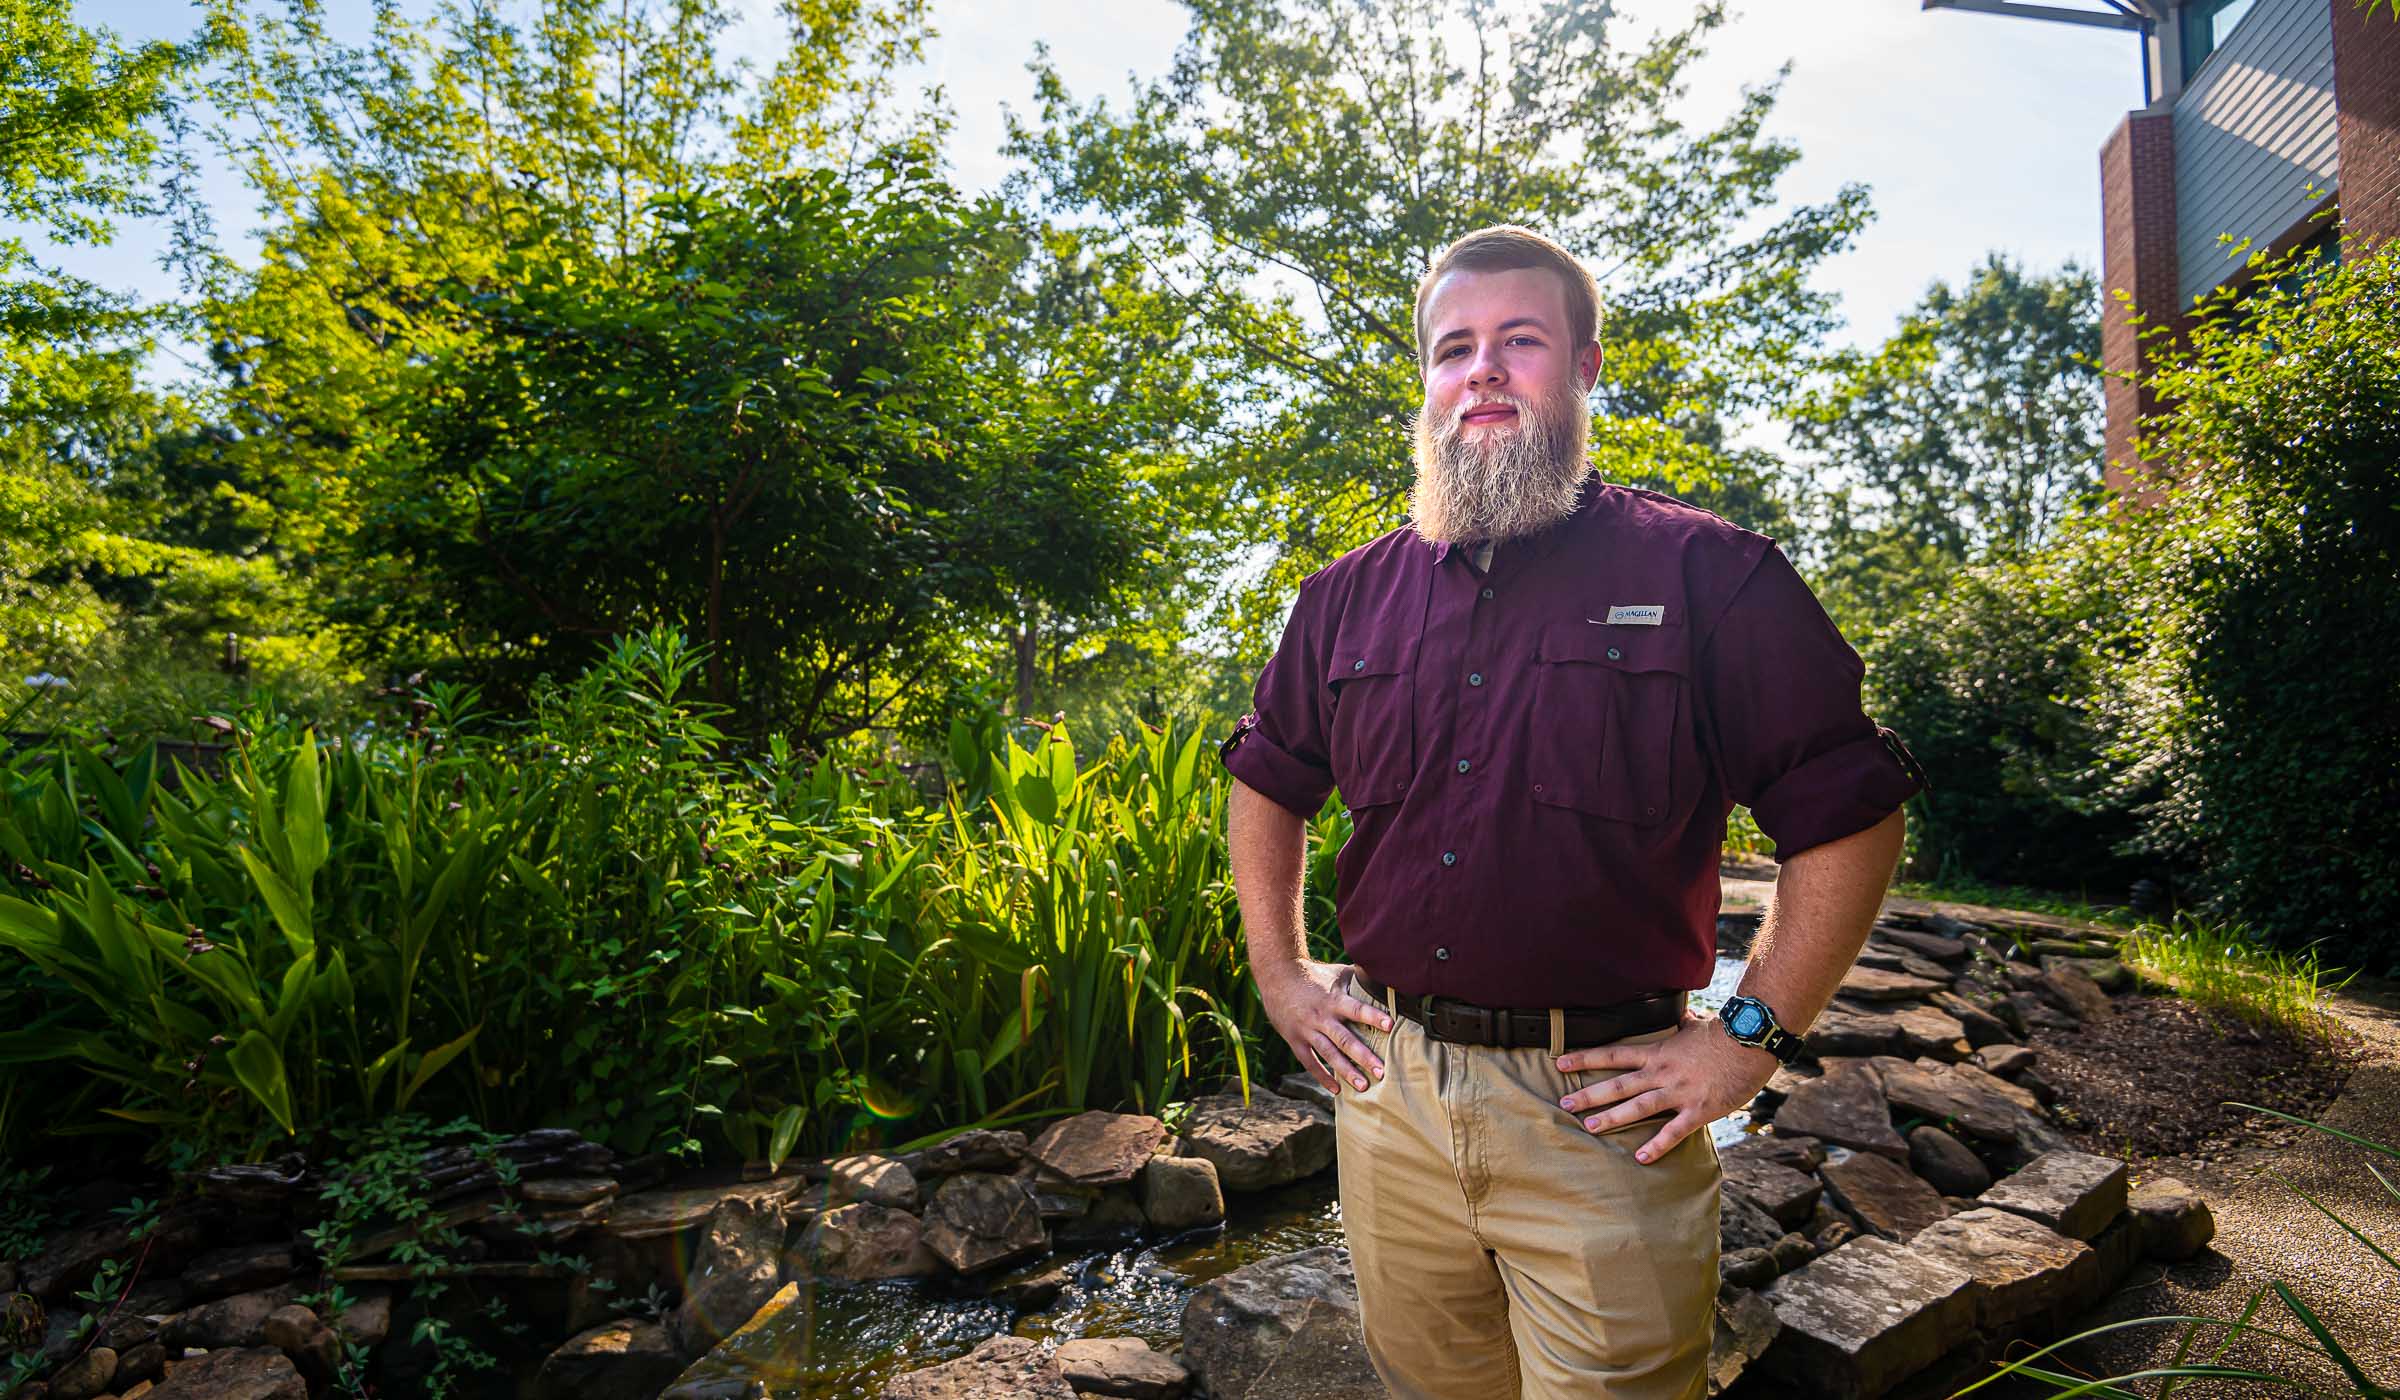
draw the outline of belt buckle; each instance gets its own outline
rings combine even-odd
[[[1491,1039],[1491,1014],[1488,1008],[1442,999],[1434,1002],[1427,1020],[1427,1028],[1430,1038],[1450,1043],[1469,1044],[1488,1044]]]

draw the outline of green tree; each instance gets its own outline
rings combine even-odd
[[[1235,632],[1257,644],[1297,575],[1400,521],[1411,468],[1404,423],[1421,399],[1412,313],[1414,283],[1440,246],[1478,224],[1516,220],[1543,229],[1587,259],[1606,296],[1599,406],[1605,441],[1665,422],[1690,448],[1670,455],[1685,470],[1613,472],[1682,493],[1754,525],[1769,498],[1755,457],[1719,451],[1726,422],[1791,390],[1830,320],[1830,297],[1808,286],[1809,271],[1848,243],[1869,216],[1863,188],[1773,215],[1776,182],[1799,153],[1764,133],[1781,79],[1745,91],[1736,111],[1711,128],[1690,129],[1677,114],[1687,71],[1726,11],[1704,4],[1685,27],[1626,46],[1608,7],[1558,0],[1533,10],[1475,2],[1460,16],[1430,0],[1200,0],[1170,74],[1136,88],[1124,109],[1075,99],[1045,54],[1034,61],[1041,107],[1010,138],[1046,208],[1082,219],[1142,253],[1158,283],[1193,306],[1243,375],[1224,384],[1237,430],[1208,454],[1239,514],[1197,565],[1222,574],[1261,539],[1277,557],[1234,617]]]
[[[1894,616],[1925,583],[1971,559],[2039,550],[2069,507],[2100,489],[2102,402],[2097,364],[2099,296],[2093,276],[2072,262],[2047,276],[2030,274],[1995,252],[1956,287],[1937,280],[1879,349],[1836,356],[1827,381],[1802,400],[1792,424],[1793,443],[1819,455],[1822,483],[1805,488],[1802,509],[1813,518],[1804,560],[1837,618],[1860,625]]]
[[[709,645],[706,690],[754,731],[778,725],[817,741],[872,723],[931,728],[942,697],[1007,674],[1014,654],[1062,650],[1113,619],[1154,613],[1184,497],[1174,433],[1206,430],[1183,307],[1141,284],[1130,255],[1047,230],[996,201],[968,204],[931,172],[944,116],[893,104],[894,73],[922,39],[922,5],[786,4],[791,50],[761,79],[714,47],[730,11],[709,0],[638,9],[554,0],[522,27],[448,8],[423,24],[384,11],[366,44],[337,44],[308,11],[268,18],[221,0],[213,21],[231,61],[213,88],[227,145],[274,212],[260,265],[212,269],[230,455],[277,514],[277,544],[314,572],[332,618],[400,663],[459,666],[520,695],[539,671],[578,667],[612,636],[650,620],[681,621]]]
[[[178,118],[176,82],[204,52],[198,43],[128,46],[109,31],[76,25],[66,0],[0,0],[0,214],[29,230],[0,239],[0,656],[7,666],[85,672],[129,613],[157,606],[162,593],[203,608],[227,583],[212,556],[150,541],[140,530],[145,501],[139,465],[157,432],[181,415],[181,405],[140,385],[136,371],[167,315],[45,262],[47,249],[110,244],[119,219],[167,213],[180,160],[161,143]]]

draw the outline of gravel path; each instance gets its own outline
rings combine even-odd
[[[2400,1386],[2400,1275],[2293,1192],[2293,1186],[2315,1197],[2388,1251],[2400,1256],[2400,1208],[2365,1170],[2370,1161],[2400,1185],[2400,1163],[2305,1128],[2290,1139],[2144,1163],[2135,1176],[2173,1176],[2201,1190],[2218,1222],[2213,1245],[2191,1261],[2172,1266],[2144,1263],[2094,1312],[2089,1325],[2162,1314],[2235,1318],[2254,1290],[2281,1280],[2320,1318],[2375,1382]],[[2359,979],[2330,999],[2329,1009],[2365,1040],[2365,1052],[2320,1122],[2370,1139],[2400,1147],[2400,984]],[[2095,1377],[2123,1373],[2171,1360],[2175,1329],[2149,1327],[2114,1333],[2082,1345],[2072,1369]],[[2331,1364],[2280,1343],[2244,1341],[2224,1358],[2271,1374],[2322,1383],[2341,1395],[2353,1393]],[[2186,1382],[2178,1396],[2225,1397],[2298,1393],[2259,1382]],[[2278,1332],[2303,1335],[2298,1320],[2270,1293],[2253,1320]],[[2202,1335],[2222,1340],[2222,1328]]]

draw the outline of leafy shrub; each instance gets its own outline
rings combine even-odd
[[[2154,514],[2156,571],[2140,612],[2158,643],[2125,732],[2139,760],[2156,765],[2165,798],[2146,818],[2144,844],[2184,860],[2223,909],[2287,948],[2331,935],[2337,952],[2370,967],[2400,967],[2400,831],[2389,818],[2400,796],[2388,714],[2400,684],[2392,595],[2400,570],[2400,249],[2385,247],[2309,273],[2267,266],[2253,296],[2211,308],[2182,358],[2155,378],[2155,388],[2177,408],[2154,422],[2145,449],[2176,481]]]
[[[2062,523],[2056,544],[2036,553],[1963,568],[1865,639],[1868,709],[1903,735],[1934,781],[1911,812],[1912,872],[1939,880],[1973,880],[2119,893],[2140,870],[2119,851],[2138,834],[2137,804],[2147,795],[2148,774],[2112,764],[2117,685],[2143,643],[2128,623],[2128,598],[2138,583],[2138,543],[2103,513],[2081,513]]]
[[[1150,730],[1081,764],[1063,724],[1022,746],[990,715],[952,727],[953,787],[929,801],[889,756],[847,749],[807,762],[777,739],[762,754],[736,754],[691,691],[699,654],[663,632],[622,639],[592,671],[543,694],[528,725],[496,726],[465,691],[441,686],[414,698],[407,726],[364,729],[335,744],[264,714],[243,714],[231,773],[161,787],[150,749],[121,762],[72,743],[10,760],[0,782],[0,1006],[0,1129],[22,1133],[36,1073],[72,1066],[68,1095],[45,1091],[43,1121],[62,1130],[133,1124],[192,1153],[252,1151],[272,1139],[410,1112],[465,1116],[495,1128],[564,1125],[623,1147],[776,1159],[798,1148],[1090,1104],[1159,1107],[1195,1078],[1246,1071],[1262,1020],[1243,968],[1221,833],[1226,783],[1196,733]]]

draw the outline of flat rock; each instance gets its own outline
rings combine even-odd
[[[1165,1231],[1180,1231],[1219,1225],[1226,1219],[1225,1203],[1214,1163],[1206,1159],[1154,1156],[1145,1164],[1140,1180],[1141,1212],[1152,1227]]]
[[[2042,1116],[2037,1102],[2022,1090],[1970,1066],[1926,1061],[1906,1062],[1895,1059],[1877,1059],[1875,1066],[1885,1097],[1894,1110],[1926,1119],[1976,1141],[2003,1146],[2011,1160],[2022,1161],[2066,1145],[2064,1136]]]
[[[554,1177],[522,1182],[515,1188],[517,1196],[529,1205],[541,1210],[576,1210],[611,1200],[619,1194],[619,1183],[612,1177],[596,1175]]]
[[[1152,1116],[1108,1113],[1094,1110],[1059,1121],[1043,1131],[1032,1143],[1028,1154],[1058,1178],[1081,1185],[1104,1186],[1129,1183],[1169,1135],[1164,1123]]]
[[[237,1246],[209,1251],[196,1256],[183,1270],[182,1283],[192,1299],[211,1299],[277,1284],[291,1277],[297,1265],[297,1253],[289,1242]]]
[[[2198,1191],[2176,1178],[2158,1177],[2146,1180],[2131,1190],[2127,1207],[2137,1223],[2141,1239],[2141,1252],[2148,1257],[2172,1262],[2191,1258],[2214,1238],[2213,1212]]]
[[[2031,1047],[2017,1044],[1994,1044],[1978,1048],[1968,1062],[1997,1077],[2011,1079],[2033,1065],[2038,1057],[2038,1051]]]
[[[1974,1197],[1992,1183],[1991,1170],[1960,1140],[1937,1126],[1925,1124],[1912,1129],[1907,1136],[1910,1152],[1910,1168],[1922,1179],[1945,1196]]]
[[[1800,1067],[1778,1065],[1767,1082],[1754,1097],[1751,1106],[1752,1117],[1762,1120],[1770,1118],[1788,1096],[1793,1087],[1817,1077],[1817,1073]]]
[[[2104,990],[2091,978],[2071,965],[2057,963],[2045,968],[2032,989],[2081,1021],[2107,1020],[2114,1012]]]
[[[1921,999],[1935,992],[1948,990],[1947,979],[1929,979],[1902,972],[1867,966],[1853,966],[1844,976],[1835,993],[1837,997],[1854,1002],[1878,1003]]]
[[[1864,1069],[1850,1068],[1824,1073],[1819,1079],[1797,1086],[1774,1116],[1778,1131],[1805,1134],[1815,1139],[1902,1160],[1907,1156],[1906,1144],[1892,1125],[1889,1106],[1875,1077]]]
[[[1003,1335],[988,1338],[963,1358],[903,1374],[885,1385],[882,1400],[1074,1400],[1075,1395],[1055,1358],[1030,1339]]]
[[[1204,1158],[1215,1164],[1221,1187],[1228,1192],[1265,1190],[1316,1174],[1332,1164],[1336,1147],[1333,1115],[1314,1105],[1254,1089],[1249,1106],[1232,1094],[1197,1099],[1185,1124],[1180,1156]]]
[[[1038,1253],[1048,1246],[1048,1234],[1032,1193],[1015,1178],[989,1173],[966,1173],[948,1178],[936,1192],[923,1217],[923,1237],[928,1249],[958,1273],[971,1273]]]
[[[951,1175],[966,1171],[1013,1172],[1025,1159],[1029,1144],[1024,1134],[1014,1130],[973,1129],[956,1135],[918,1153],[913,1171],[920,1177]]]
[[[1781,1325],[1772,1306],[1754,1292],[1740,1288],[1720,1292],[1715,1304],[1715,1322],[1708,1367],[1708,1393],[1713,1396],[1729,1386],[1773,1343]]]
[[[1976,1318],[1975,1280],[1962,1269],[1878,1237],[1857,1238],[1772,1281],[1760,1293],[1773,1309],[1782,1328],[1760,1362],[1761,1370],[1829,1400],[1861,1400],[1882,1394],[1972,1334]]]
[[[1958,1021],[1969,1044],[1978,1049],[1989,1046],[2014,1044],[2014,1033],[1998,1016],[1951,991],[1943,990],[1928,996],[1928,1004]]]
[[[2043,1318],[2088,1293],[2099,1261],[2091,1248],[2026,1217],[1987,1207],[1958,1214],[1929,1225],[1910,1242],[1920,1255],[1941,1259],[1975,1278],[1978,1326],[1988,1330],[2007,1329]]]
[[[214,1350],[172,1366],[162,1382],[146,1393],[147,1400],[307,1400],[309,1392],[304,1378],[281,1351],[265,1347]]]
[[[1962,939],[1879,924],[1872,931],[1870,937],[1908,950],[1920,956],[1942,962],[1957,962],[1965,959],[1970,953],[1969,945]]]
[[[2038,960],[2045,971],[2070,970],[2089,980],[2106,993],[2118,993],[2131,990],[2136,980],[2132,971],[2116,958],[2104,956],[2094,957],[2045,954]]]
[[[840,1158],[831,1163],[825,1203],[831,1208],[861,1202],[896,1210],[914,1212],[923,1206],[918,1182],[908,1167],[896,1158],[875,1154],[863,1154]]]
[[[1827,1153],[1824,1143],[1815,1137],[1777,1125],[1769,1130],[1749,1133],[1719,1151],[1721,1159],[1749,1157],[1772,1162],[1802,1172],[1812,1172],[1826,1159]]]
[[[1784,1232],[1784,1226],[1763,1208],[1737,1191],[1723,1189],[1719,1196],[1720,1250],[1727,1253],[1747,1249],[1768,1249]]]
[[[1972,1047],[1966,1042],[1964,1028],[1954,1017],[1930,1005],[1915,1002],[1868,1009],[1836,1003],[1829,1005],[1804,1037],[1810,1054],[1818,1058],[1929,1055],[1948,1060],[1964,1059]]]
[[[1369,1362],[1359,1320],[1356,1284],[1347,1252],[1331,1245],[1258,1261],[1204,1284],[1188,1298],[1181,1323],[1185,1362],[1200,1375],[1212,1400],[1279,1400],[1302,1395],[1314,1400],[1387,1400],[1387,1392]]]
[[[1294,1072],[1282,1076],[1273,1087],[1274,1092],[1283,1097],[1312,1103],[1329,1112],[1334,1111],[1335,1103],[1333,1095],[1312,1077],[1304,1072]]]
[[[1056,1365],[1072,1389],[1079,1394],[1122,1397],[1126,1400],[1174,1400],[1187,1392],[1191,1376],[1183,1366],[1134,1338],[1073,1339],[1060,1344],[1055,1354]]]
[[[617,1200],[602,1231],[623,1240],[642,1240],[676,1233],[706,1223],[722,1201],[738,1199],[754,1204],[786,1201],[809,1183],[797,1173],[750,1182],[640,1192]]]
[[[702,1353],[751,1318],[781,1284],[781,1257],[787,1222],[781,1201],[721,1200],[706,1224],[670,1330],[687,1355]]]
[[[543,1360],[533,1379],[529,1400],[651,1400],[680,1374],[685,1364],[662,1323],[622,1317],[596,1326],[571,1338]]]
[[[159,1327],[162,1340],[171,1348],[202,1347],[210,1350],[256,1348],[262,1344],[264,1324],[270,1315],[293,1300],[296,1290],[285,1284],[273,1288],[250,1292],[200,1305],[166,1318]]]
[[[1906,1241],[1928,1225],[1951,1214],[1938,1191],[1904,1167],[1886,1158],[1868,1153],[1853,1153],[1841,1162],[1828,1161],[1818,1173],[1838,1204],[1874,1234],[1896,1241]]]
[[[2128,1198],[2126,1166],[2122,1161],[2070,1150],[2046,1152],[1981,1193],[1982,1203],[2029,1217],[2068,1237],[2090,1241],[2125,1211]]]
[[[2006,1004],[2019,1023],[2026,1028],[2071,1031],[2078,1029],[2081,1023],[2077,1016],[2060,1008],[2049,999],[2026,990],[2014,990],[2007,993]]]
[[[1742,1288],[1754,1288],[1772,1279],[1781,1271],[1770,1248],[1754,1246],[1719,1252],[1719,1272],[1722,1283]]]
[[[937,1274],[942,1262],[924,1245],[920,1219],[906,1212],[863,1202],[837,1208],[813,1219],[782,1258],[785,1278],[816,1277],[858,1282]]]
[[[1823,1187],[1813,1175],[1757,1154],[1720,1152],[1724,1190],[1738,1194],[1758,1205],[1786,1229],[1798,1226],[1810,1218]]]

